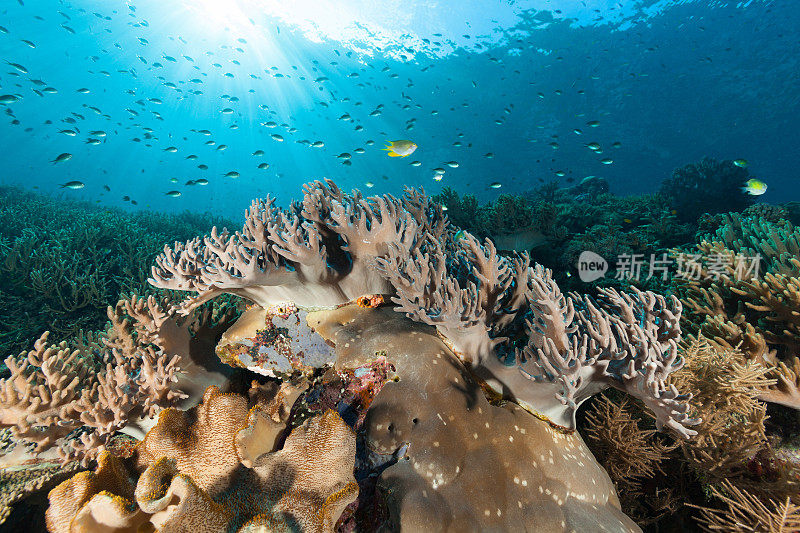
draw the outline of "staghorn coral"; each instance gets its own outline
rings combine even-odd
[[[210,214],[161,215],[149,213],[131,214],[120,209],[104,208],[89,203],[53,198],[9,187],[0,187],[0,270],[5,281],[0,287],[0,352],[4,357],[28,348],[31,340],[47,330],[61,339],[79,335],[81,330],[102,329],[105,319],[104,309],[116,301],[122,292],[143,293],[147,288],[147,269],[165,241],[176,239],[183,240],[215,224],[226,225],[225,221]]]
[[[225,385],[232,372],[202,355],[221,329],[227,326],[233,316],[231,308],[214,315],[210,308],[200,309],[190,318],[181,317],[151,296],[145,299],[132,296],[106,311],[112,326],[103,334],[80,339],[71,346],[65,341],[49,346],[47,332],[38,339],[30,352],[5,359],[12,376],[0,382],[0,426],[11,428],[13,437],[35,446],[32,451],[39,453],[56,448],[61,462],[77,460],[85,465],[96,456],[115,433],[122,430],[141,435],[151,419],[160,409],[174,405],[190,406],[196,403],[206,386],[213,384]]]
[[[789,210],[785,207],[777,205],[762,203],[758,203],[750,206],[743,211],[742,212],[742,216],[747,217],[759,218],[768,222],[777,223],[788,218]]]
[[[432,200],[441,204],[447,211],[448,216],[453,224],[481,238],[491,237],[499,249],[525,251],[540,247],[559,238],[560,234],[555,224],[558,208],[552,203],[545,201],[532,201],[525,197],[506,194],[501,194],[494,202],[479,205],[474,195],[467,194],[461,197],[451,188],[445,187],[442,192],[434,196]]]
[[[266,414],[276,413],[286,396],[280,394],[268,402],[259,397],[253,401],[242,395],[221,393],[216,387],[208,387],[201,404],[187,412],[169,408],[160,414],[158,423],[137,447],[134,467],[107,453],[101,454],[97,471],[79,474],[52,490],[49,496],[51,505],[47,512],[48,529],[53,533],[91,531],[103,528],[116,531],[149,529],[198,533],[224,531],[331,531],[345,507],[356,498],[358,489],[352,475],[355,452],[354,434],[334,411],[329,411],[294,429],[279,450],[274,451],[275,439],[253,439],[251,435],[283,429],[283,425]]]

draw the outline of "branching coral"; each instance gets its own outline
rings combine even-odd
[[[479,205],[474,195],[467,194],[461,197],[451,188],[445,187],[441,193],[433,197],[434,201],[441,203],[447,210],[448,217],[457,226],[481,238],[491,238],[499,249],[509,251],[526,251],[540,247],[564,236],[558,230],[555,224],[557,209],[553,203],[545,201],[533,202],[524,197],[506,194],[500,195],[494,202]]]
[[[675,347],[681,333],[677,323],[681,310],[677,301],[638,291],[632,296],[608,290],[599,304],[588,297],[563,296],[548,270],[531,266],[527,254],[508,259],[499,255],[490,240],[483,245],[469,233],[457,241],[450,239],[441,212],[434,211],[421,195],[409,191],[401,201],[390,196],[365,199],[357,192],[346,196],[332,182],[307,184],[303,204],[294,204],[288,214],[276,208],[272,200],[254,202],[247,214],[244,229],[231,236],[213,230],[209,237],[167,247],[154,268],[152,283],[158,287],[197,291],[199,295],[184,302],[183,312],[223,292],[238,293],[264,308],[287,303],[303,308],[340,305],[368,293],[397,293],[393,300],[408,317],[432,325],[489,386],[560,425],[574,428],[574,408],[587,397],[607,386],[620,387],[642,399],[657,413],[659,423],[690,437],[688,426],[698,422],[686,417],[686,396],[665,385],[665,378],[681,364]],[[527,346],[518,350],[509,341],[528,337]],[[540,386],[531,386],[532,381],[545,382]]]
[[[74,474],[79,467],[76,462],[63,467],[59,464],[46,464],[26,465],[0,471],[0,524],[4,523],[11,513],[14,504],[39,491],[48,490],[66,478]]]
[[[763,501],[752,494],[735,486],[728,482],[723,482],[720,488],[712,488],[712,494],[724,502],[726,509],[700,508],[701,517],[700,522],[705,530],[712,532],[735,533],[743,531],[749,531],[761,533],[789,533],[800,531],[800,504],[794,503],[787,497],[781,501],[775,500]]]
[[[203,345],[207,336],[215,337],[219,328],[227,325],[232,317],[229,311],[215,317],[217,324],[211,322],[211,311],[207,308],[199,311],[191,318],[179,318],[173,309],[166,308],[153,297],[142,299],[133,296],[108,309],[111,328],[98,337],[89,337],[72,346],[64,341],[57,345],[48,345],[48,333],[43,334],[28,353],[5,359],[12,376],[0,382],[0,426],[11,427],[13,436],[35,446],[34,451],[38,453],[57,446],[61,461],[79,460],[85,465],[98,454],[111,436],[120,430],[134,431],[138,423],[151,418],[162,408],[196,402],[207,384],[226,384],[230,372],[197,356],[197,348]]]
[[[589,443],[619,488],[624,510],[645,520],[656,518],[660,515],[677,513],[680,508],[664,506],[673,500],[707,503],[696,497],[706,488],[719,497],[714,487],[733,487],[737,490],[747,491],[760,501],[769,504],[769,500],[784,501],[788,496],[795,500],[800,491],[800,465],[784,457],[783,449],[777,449],[765,430],[766,407],[758,398],[775,382],[766,376],[769,370],[757,361],[748,360],[743,352],[723,348],[701,337],[681,349],[687,365],[670,376],[670,381],[680,388],[693,391],[690,415],[704,418],[694,439],[671,442],[669,434],[658,438],[641,418],[634,420],[629,413],[642,409],[635,404],[605,399],[594,404],[587,417]]]
[[[622,509],[640,525],[648,524],[675,513],[680,507],[681,497],[680,484],[670,483],[653,483],[653,479],[663,479],[674,464],[671,460],[679,443],[670,442],[668,438],[656,436],[656,430],[641,417],[641,408],[624,398],[617,403],[601,394],[586,414],[585,432],[589,446],[599,461],[607,470],[617,489]]]
[[[760,218],[745,217],[732,213],[722,217],[722,224],[713,234],[707,234],[698,246],[695,260],[698,265],[705,262],[695,276],[676,280],[676,285],[688,310],[689,326],[721,346],[729,348],[740,346],[749,358],[776,367],[774,377],[779,380],[780,389],[765,393],[764,398],[799,408],[797,377],[791,370],[794,359],[800,351],[800,263],[800,232],[788,221],[770,222]],[[675,251],[676,257],[689,261],[685,252]]]
[[[622,513],[609,477],[594,460],[575,428],[575,410],[589,397],[611,386],[639,399],[654,413],[657,429],[668,428],[682,439],[692,437],[700,420],[689,415],[691,395],[681,393],[669,379],[684,363],[679,353],[681,303],[650,292],[603,289],[597,297],[562,293],[550,270],[532,263],[527,253],[503,256],[491,240],[482,241],[466,231],[457,236],[441,209],[420,191],[407,190],[401,198],[342,193],[332,181],[307,184],[303,200],[282,211],[271,198],[252,202],[241,231],[218,230],[165,248],[152,270],[151,283],[158,288],[195,292],[180,304],[131,297],[109,313],[111,329],[100,337],[77,345],[48,346],[45,337],[20,361],[9,359],[13,377],[3,382],[2,422],[43,450],[58,444],[65,459],[98,460],[98,471],[76,476],[52,492],[48,524],[56,531],[114,524],[133,528],[217,530],[267,526],[329,531],[356,494],[353,472],[356,448],[351,429],[332,411],[300,422],[307,410],[291,407],[300,392],[282,389],[286,402],[278,408],[264,401],[262,387],[254,385],[250,397],[209,388],[201,405],[193,408],[206,384],[225,385],[230,374],[198,356],[220,355],[228,362],[262,374],[261,381],[313,378],[330,384],[335,371],[357,411],[342,413],[360,432],[360,464],[381,465],[373,472],[391,513],[389,526],[431,530],[526,529],[636,531],[636,525]],[[226,293],[246,298],[253,304],[215,345],[222,328],[205,328],[210,300]],[[142,420],[161,411],[159,418],[127,463],[103,451],[110,436],[121,430],[143,436]],[[520,207],[509,198],[495,206],[499,214]],[[492,472],[494,490],[486,490],[486,472]]]
[[[147,289],[147,270],[167,239],[174,238],[184,239],[209,228],[211,221],[222,224],[223,220],[213,215],[162,215],[150,213],[132,214],[119,209],[105,208],[86,202],[76,202],[61,198],[57,199],[8,187],[0,187],[0,271],[5,282],[0,287],[0,353],[4,358],[30,346],[30,341],[46,329],[59,339],[78,335],[80,330],[93,330],[102,328],[105,317],[103,312],[108,305],[116,301],[122,292],[141,292]]]

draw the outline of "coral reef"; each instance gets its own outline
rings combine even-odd
[[[695,251],[675,250],[672,254],[687,263],[691,261],[697,265],[696,275],[675,279],[674,285],[688,311],[685,325],[691,334],[699,333],[723,347],[740,347],[750,358],[775,367],[774,377],[779,381],[763,398],[800,409],[800,383],[797,370],[800,366],[797,356],[800,352],[800,318],[797,313],[800,303],[800,231],[784,219],[772,222],[764,218],[731,213],[717,217],[719,226],[715,231],[704,234]]]
[[[43,334],[28,353],[5,359],[12,376],[0,382],[0,427],[10,427],[14,438],[34,446],[32,452],[39,453],[55,449],[62,463],[77,460],[85,465],[101,451],[110,437],[120,430],[133,432],[140,423],[146,429],[147,423],[160,409],[174,405],[189,406],[197,402],[205,387],[211,384],[226,385],[232,373],[230,369],[207,357],[207,352],[219,334],[233,319],[234,310],[224,307],[200,309],[191,317],[177,317],[175,310],[151,296],[145,299],[132,296],[107,311],[112,326],[99,336],[87,335],[70,343],[48,344],[48,331]]]
[[[584,294],[563,291],[551,269],[492,241],[454,227],[446,214],[465,217],[472,200],[446,191],[447,210],[419,191],[368,198],[320,181],[305,185],[303,199],[281,210],[270,197],[252,202],[240,231],[218,230],[168,246],[155,258],[149,281],[158,291],[186,291],[186,299],[128,296],[108,311],[108,330],[52,345],[43,336],[31,350],[7,361],[12,376],[0,382],[0,422],[10,428],[18,447],[5,456],[9,462],[54,458],[91,467],[51,490],[47,520],[50,531],[95,530],[100,527],[190,531],[289,529],[306,531],[407,530],[466,530],[639,531],[639,526],[692,512],[706,527],[718,518],[719,495],[741,491],[738,513],[748,498],[779,502],[791,513],[800,480],[793,449],[767,432],[766,394],[796,395],[800,363],[789,357],[794,330],[783,326],[794,292],[778,292],[776,283],[793,277],[794,230],[773,211],[750,211],[763,230],[748,230],[732,221],[709,246],[723,243],[734,254],[757,248],[772,252],[772,277],[729,288],[753,291],[748,317],[733,324],[762,336],[760,359],[693,330],[692,344],[682,344],[681,326],[703,320],[704,286],[678,288],[680,300],[621,283]],[[631,250],[659,250],[678,245],[692,226],[680,223],[662,196],[619,200],[606,193],[603,181],[590,180],[570,190],[552,189],[535,200],[508,196],[484,209],[480,223],[497,230],[543,228],[557,249],[625,239]],[[602,214],[605,233],[581,226],[578,202]],[[706,511],[686,511],[679,502],[695,503]],[[250,302],[243,314],[231,297]],[[531,237],[508,232],[509,240]]]
[[[483,244],[466,232],[456,239],[441,211],[425,197],[411,190],[400,200],[389,196],[364,199],[357,191],[346,196],[331,182],[316,182],[305,187],[305,198],[286,212],[277,209],[271,199],[253,202],[241,232],[220,234],[214,229],[209,236],[168,247],[156,261],[151,282],[157,287],[198,292],[179,306],[183,313],[225,292],[245,297],[263,309],[286,304],[309,310],[308,323],[315,322],[314,308],[336,308],[369,294],[389,294],[401,314],[433,327],[446,343],[435,350],[442,364],[461,368],[463,384],[475,403],[482,382],[497,397],[513,401],[548,423],[528,418],[529,423],[551,433],[551,440],[563,433],[567,449],[581,446],[573,432],[575,410],[587,397],[611,385],[639,397],[656,412],[658,423],[687,438],[695,433],[688,427],[700,422],[686,415],[688,396],[665,384],[665,378],[683,364],[677,354],[679,302],[638,290],[630,295],[607,289],[598,301],[586,296],[563,296],[547,268],[532,266],[526,254],[509,258],[498,255],[491,240]],[[392,504],[400,514],[395,520],[418,520],[420,525],[453,523],[468,528],[492,527],[489,519],[446,499],[437,508],[451,510],[435,520],[435,507],[412,505],[429,489],[442,493],[454,471],[430,464],[422,474],[423,462],[412,461],[408,482],[417,487]],[[571,477],[566,485],[577,490],[554,498],[560,507],[571,493],[576,503],[588,498],[614,506],[613,491],[588,489],[581,474],[565,466],[558,469]],[[377,318],[381,326],[367,335],[356,331],[344,346],[324,334],[324,321],[312,327],[336,345],[336,367],[340,369],[344,352],[380,336],[382,327],[391,332],[391,321],[385,316]],[[587,519],[577,506],[562,516],[562,527],[575,527]],[[607,527],[628,529],[633,526],[612,510],[603,520]],[[367,353],[374,359],[385,357],[400,372],[387,351],[400,343],[399,339]],[[381,413],[379,406],[392,388],[391,379],[377,395],[368,412]],[[395,455],[404,445],[396,439],[377,448],[381,453]],[[507,516],[511,502],[506,499],[489,512],[489,516]],[[447,454],[437,454],[437,462],[453,463]],[[419,362],[408,362],[408,371],[419,372]],[[385,421],[391,434],[402,424]],[[334,324],[350,324],[352,319],[334,319]],[[518,436],[517,446],[525,447],[528,439]],[[256,331],[264,322],[263,315],[258,314]],[[464,497],[456,482],[451,489]],[[357,367],[372,362],[359,358]],[[394,314],[401,325],[409,322]],[[410,331],[400,338],[414,337]]]
[[[47,512],[48,529],[53,533],[101,530],[105,528],[196,532],[249,531],[261,528],[271,531],[330,531],[346,506],[356,498],[358,488],[353,477],[355,438],[350,429],[335,412],[329,411],[294,429],[278,451],[274,451],[275,439],[263,437],[283,427],[269,415],[285,395],[278,394],[269,402],[263,397],[248,398],[238,394],[221,394],[216,387],[209,387],[200,405],[187,412],[169,408],[160,414],[158,423],[137,447],[133,466],[107,453],[100,455],[96,471],[79,474],[59,485],[49,495],[51,504]]]
[[[185,213],[181,215],[133,214],[118,209],[104,208],[87,203],[52,198],[7,187],[0,187],[0,270],[5,281],[0,288],[0,354],[17,353],[29,346],[31,340],[47,329],[60,339],[78,335],[81,330],[102,329],[105,319],[103,310],[125,292],[143,293],[147,289],[146,272],[165,241],[173,239],[184,240],[200,232],[207,231],[213,224],[224,225],[224,221],[217,216]]]
[[[474,195],[467,194],[462,197],[450,187],[446,187],[432,199],[445,208],[449,219],[455,226],[468,231],[482,239],[491,237],[499,249],[509,251],[526,251],[540,247],[558,239],[561,235],[557,230],[555,225],[557,209],[553,203],[542,201],[532,202],[521,196],[502,194],[492,203],[479,205]]]
[[[681,221],[693,223],[704,213],[718,213],[728,211],[741,211],[754,202],[753,198],[741,189],[750,177],[747,169],[737,166],[730,160],[720,161],[710,158],[704,158],[700,162],[687,165],[674,170],[671,177],[661,183],[660,193],[669,199],[678,216]]]
[[[71,476],[80,466],[76,463],[71,463],[65,467],[58,464],[49,464],[44,462],[39,464],[19,465],[12,468],[4,469],[0,474],[0,523],[4,522],[10,514],[14,504],[40,491],[49,490],[65,478]]]
[[[728,506],[725,510],[718,509],[700,508],[701,515],[700,522],[709,531],[729,533],[737,533],[741,531],[787,532],[800,531],[800,505],[793,503],[788,496],[782,501],[770,499],[766,503],[753,495],[727,482],[723,482],[721,489],[711,488],[713,496],[722,500]]]

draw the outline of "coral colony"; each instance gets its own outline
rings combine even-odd
[[[26,355],[6,360],[11,375],[0,384],[0,420],[18,443],[6,455],[6,463],[32,457],[62,464],[60,484],[50,491],[46,519],[49,531],[343,531],[385,529],[409,531],[640,531],[638,524],[622,512],[616,484],[637,467],[641,479],[649,461],[682,453],[686,464],[702,464],[707,476],[724,476],[752,459],[745,453],[724,458],[712,441],[738,420],[742,438],[758,450],[765,434],[756,396],[787,405],[797,404],[798,363],[765,348],[770,342],[788,349],[796,331],[725,316],[710,311],[711,305],[736,311],[718,295],[743,294],[753,315],[797,299],[797,278],[790,278],[792,250],[775,250],[766,282],[734,281],[729,277],[679,287],[689,297],[691,313],[708,316],[700,328],[714,344],[699,337],[679,356],[683,305],[678,298],[637,289],[601,288],[596,297],[562,292],[549,269],[532,262],[527,253],[499,254],[491,239],[481,240],[451,225],[441,207],[419,191],[408,189],[402,198],[345,194],[331,181],[306,184],[303,200],[282,211],[271,198],[252,202],[240,231],[221,230],[164,248],[153,267],[150,283],[166,296],[128,297],[109,310],[106,332],[52,345],[46,332]],[[741,218],[733,218],[702,248],[752,252],[762,238],[791,228],[749,227]],[[576,409],[606,388],[622,392],[598,403],[588,416],[605,470],[576,431]],[[783,378],[768,380],[752,361],[768,352]],[[723,518],[704,510],[707,524],[754,516],[736,508]],[[22,482],[4,498],[7,505],[36,488]],[[653,445],[655,429],[670,432],[675,445]],[[795,291],[774,302],[767,299],[781,283]],[[638,416],[650,412],[656,428],[640,430]],[[724,333],[745,341],[746,354],[724,340]],[[740,485],[727,488],[735,501],[748,501]],[[249,302],[239,317],[230,294]],[[761,473],[781,470],[764,459]],[[782,504],[785,517],[795,513],[788,500]],[[797,487],[784,475],[782,487]]]

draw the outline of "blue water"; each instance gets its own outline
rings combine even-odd
[[[214,211],[238,220],[251,198],[271,194],[284,203],[299,196],[301,183],[330,176],[344,189],[357,188],[368,193],[400,193],[404,186],[423,186],[430,194],[449,186],[488,201],[502,193],[526,191],[554,178],[566,185],[592,174],[606,178],[615,194],[653,193],[674,168],[709,156],[721,159],[747,158],[751,174],[770,185],[763,201],[800,200],[797,178],[797,126],[800,115],[800,4],[789,1],[709,2],[628,1],[408,2],[287,2],[248,0],[100,1],[3,0],[0,15],[0,94],[18,97],[18,101],[0,105],[0,182],[131,209]],[[386,140],[411,139],[420,147],[408,158],[390,158],[381,150]],[[82,190],[61,189],[58,185],[74,180],[86,183]],[[74,154],[68,162],[51,163],[61,152]],[[209,180],[206,186],[184,184],[202,178]],[[602,154],[585,147],[599,142]],[[338,154],[351,153],[350,166]],[[439,182],[434,168],[446,169]],[[60,130],[80,130],[72,137]]]

